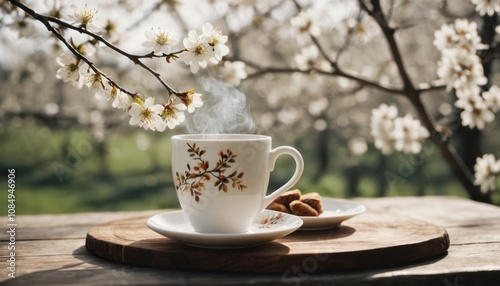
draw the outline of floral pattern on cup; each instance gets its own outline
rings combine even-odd
[[[213,186],[217,188],[220,191],[228,192],[228,186],[241,191],[248,187],[243,182],[244,172],[239,172],[235,170],[231,172],[232,164],[236,163],[236,159],[237,155],[230,150],[222,151],[219,152],[219,158],[212,169],[209,161],[203,158],[203,156],[206,152],[206,148],[201,148],[194,143],[186,143],[188,147],[187,151],[193,161],[193,165],[187,163],[187,170],[182,174],[176,173],[176,189],[182,192],[189,192],[191,196],[193,196],[196,202],[199,202],[200,198],[208,183],[211,183],[212,179],[215,181]]]

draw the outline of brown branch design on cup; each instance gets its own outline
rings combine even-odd
[[[195,161],[195,165],[191,166],[188,162],[187,169],[183,174],[176,173],[176,189],[182,191],[187,191],[194,197],[196,202],[199,202],[200,197],[206,188],[206,184],[210,182],[214,177],[215,181],[213,186],[218,188],[219,191],[228,192],[228,185],[235,189],[242,191],[247,187],[242,180],[245,172],[238,172],[237,170],[231,171],[232,164],[236,162],[237,155],[228,149],[224,152],[220,150],[219,155],[219,159],[211,170],[209,161],[202,157],[206,153],[206,149],[198,147],[195,142],[194,144],[187,143],[189,156]],[[231,173],[227,175],[230,171]]]

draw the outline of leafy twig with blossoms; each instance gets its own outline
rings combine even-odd
[[[196,73],[200,68],[205,68],[208,63],[217,64],[223,57],[229,53],[229,49],[225,44],[228,38],[209,23],[203,24],[201,34],[193,30],[189,32],[189,37],[183,40],[184,47],[176,51],[171,50],[179,41],[171,32],[161,27],[145,31],[146,41],[142,42],[142,46],[153,49],[150,53],[143,55],[134,55],[119,48],[98,34],[102,27],[98,20],[97,10],[89,8],[86,4],[82,6],[72,5],[72,12],[68,17],[74,22],[68,23],[52,16],[45,16],[38,13],[19,1],[9,0],[12,4],[42,23],[69,51],[64,52],[56,61],[61,67],[58,71],[56,76],[66,82],[72,82],[76,88],[81,88],[84,84],[91,90],[112,100],[112,107],[127,110],[131,117],[129,124],[157,131],[164,131],[167,126],[171,129],[183,122],[185,118],[184,111],[191,113],[203,105],[201,94],[195,92],[194,88],[186,91],[176,91],[162,78],[161,74],[155,71],[144,63],[141,59],[148,58],[165,58],[168,63],[179,58],[190,66],[191,72]],[[132,92],[119,85],[103,72],[74,44],[72,39],[68,41],[61,32],[61,28],[69,29],[87,35],[92,39],[103,44],[115,52],[127,58],[151,74],[167,90],[168,98],[164,104],[154,104],[155,98],[145,97],[136,92]],[[58,29],[51,24],[58,24]]]

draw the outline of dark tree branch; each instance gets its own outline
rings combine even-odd
[[[420,97],[421,93],[430,89],[416,89],[412,83],[404,66],[403,60],[394,36],[396,30],[389,26],[382,11],[379,1],[375,0],[370,0],[374,9],[371,10],[360,0],[360,5],[378,24],[382,31],[391,51],[394,60],[398,68],[399,73],[404,85],[402,92],[412,103],[424,125],[430,132],[432,141],[438,148],[443,156],[448,162],[455,174],[467,190],[469,195],[472,199],[491,203],[491,198],[482,194],[478,186],[474,186],[474,177],[462,159],[449,143],[449,139],[435,127],[436,125],[432,117],[427,111]]]
[[[363,2],[364,1],[360,1],[361,7],[376,21],[380,27],[383,33],[391,51],[394,60],[396,64],[401,78],[403,82],[405,94],[413,96],[417,96],[419,95],[413,85],[408,75],[404,66],[403,60],[398,46],[394,37],[395,29],[389,26],[384,15],[379,2],[380,1],[374,0],[371,1],[374,10],[369,10]]]
[[[167,90],[169,95],[173,94],[178,95],[182,93],[175,90],[162,79],[161,75],[142,62],[141,59],[144,58],[163,57],[168,59],[171,58],[176,58],[176,55],[185,51],[185,50],[177,51],[169,54],[155,55],[152,53],[144,55],[136,55],[128,53],[114,45],[101,36],[91,32],[81,27],[76,27],[57,18],[49,16],[45,16],[37,13],[26,5],[16,0],[8,0],[11,4],[18,7],[37,20],[44,24],[48,30],[54,34],[63,44],[67,46],[70,51],[90,66],[92,70],[102,75],[120,89],[133,97],[137,96],[137,93],[133,93],[119,86],[102,72],[97,69],[93,63],[84,56],[77,52],[67,41],[50,23],[51,22],[59,25],[59,26],[67,28],[89,36],[102,43],[114,51],[126,57],[134,63],[147,71],[157,79],[163,87]]]
[[[396,89],[379,84],[356,76],[352,74],[347,73],[343,71],[338,68],[331,72],[314,69],[301,70],[297,68],[281,67],[263,67],[257,64],[245,60],[246,65],[256,69],[257,71],[253,73],[248,75],[247,79],[253,78],[257,77],[262,76],[268,73],[297,73],[310,74],[314,73],[327,76],[337,76],[346,78],[354,81],[360,84],[371,87],[377,88],[391,94],[397,95],[401,95],[401,90]]]

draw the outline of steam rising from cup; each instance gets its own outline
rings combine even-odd
[[[254,125],[253,121],[249,113],[246,102],[246,96],[236,88],[220,80],[203,78],[199,81],[202,89],[204,105],[195,112],[195,113],[188,117],[186,127],[189,133],[217,134],[226,133],[251,133],[253,129]]]

